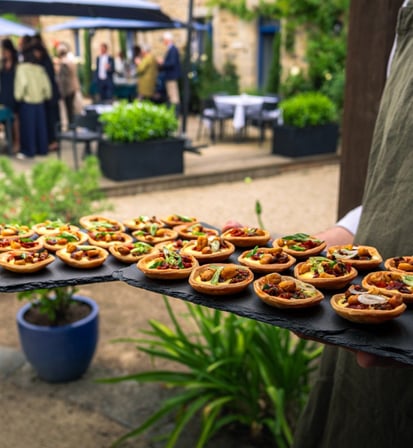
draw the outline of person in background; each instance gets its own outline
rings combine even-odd
[[[166,31],[163,35],[163,41],[167,48],[164,58],[158,60],[159,66],[159,70],[163,72],[167,95],[169,104],[173,105],[177,116],[179,115],[180,111],[179,79],[181,78],[181,66],[179,52],[177,48],[174,44],[172,33]]]
[[[123,79],[127,77],[128,71],[128,62],[125,54],[123,51],[119,51],[118,55],[115,57],[114,62],[114,71],[115,69],[114,76],[115,76],[119,79]]]
[[[17,65],[14,84],[14,96],[19,103],[20,129],[20,143],[21,147],[20,152],[15,156],[19,159],[31,158],[37,155],[48,155],[48,140],[45,102],[51,99],[52,95],[52,87],[48,76],[44,68],[35,55],[35,50],[29,46],[23,52],[23,61]]]
[[[108,47],[106,43],[101,43],[100,48],[100,54],[96,60],[96,65],[95,78],[97,85],[100,101],[104,103],[107,102],[111,102],[113,98],[114,87],[113,76],[115,70],[113,57],[108,54]]]
[[[355,352],[327,345],[324,350],[317,379],[297,429],[293,444],[293,448],[349,448],[374,447],[381,448],[410,446],[413,435],[413,415],[412,411],[413,395],[413,367],[402,364],[364,352]],[[413,251],[413,194],[412,190],[413,156],[411,145],[413,138],[413,116],[411,108],[413,85],[413,1],[405,2],[399,12],[396,44],[374,131],[366,181],[359,224],[352,228],[342,224],[319,234],[331,245],[335,243],[351,243],[371,245],[377,248],[384,259],[389,257],[411,255]]]
[[[12,136],[11,136],[13,147],[13,152],[17,153],[20,147],[19,136],[19,127],[18,104],[14,96],[14,82],[16,69],[18,62],[18,54],[17,50],[10,39],[3,39],[1,45],[1,52],[2,56],[0,70],[0,103],[12,111],[13,115]]]
[[[44,68],[49,79],[52,89],[52,97],[46,101],[45,105],[47,125],[48,141],[48,145],[49,151],[56,151],[58,146],[56,134],[57,130],[57,126],[60,121],[59,101],[60,97],[59,89],[57,84],[55,71],[53,62],[40,35],[36,35],[32,37],[31,46],[38,61]]]
[[[76,92],[80,90],[80,85],[77,72],[77,67],[73,59],[68,56],[69,49],[66,44],[60,44],[57,48],[57,53],[59,60],[57,70],[57,81],[59,89],[65,108],[68,123],[72,123],[74,116],[74,103]]]
[[[156,60],[151,51],[150,47],[147,45],[142,45],[141,50],[140,57],[135,59],[136,67],[136,71],[138,78],[138,95],[139,99],[145,99],[150,100],[154,98],[156,88],[156,84],[158,75],[158,65]]]

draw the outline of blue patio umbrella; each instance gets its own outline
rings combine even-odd
[[[37,31],[33,28],[25,25],[2,18],[0,18],[0,36],[6,36],[11,35],[15,36],[32,35],[36,34]]]

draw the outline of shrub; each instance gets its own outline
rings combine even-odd
[[[337,118],[337,110],[335,104],[326,96],[317,92],[306,92],[287,99],[281,102],[280,107],[282,111],[284,124],[286,125],[298,127],[303,127],[319,125],[336,122]]]
[[[123,101],[114,106],[113,110],[102,113],[99,120],[103,123],[104,133],[108,139],[115,142],[133,142],[157,139],[166,138],[173,134],[178,128],[178,123],[173,106],[169,107],[163,104],[159,105],[154,104],[148,101],[135,101],[131,103]]]
[[[192,335],[184,332],[167,299],[163,298],[173,325],[173,329],[155,320],[150,321],[151,330],[143,332],[147,338],[120,340],[137,344],[137,349],[153,357],[174,362],[179,367],[169,371],[165,369],[139,373],[100,381],[114,383],[124,381],[159,382],[176,389],[174,394],[163,402],[160,408],[139,427],[124,435],[115,445],[126,439],[141,434],[169,414],[175,417],[173,429],[166,435],[167,441],[164,446],[170,448],[177,446],[181,434],[194,417],[201,418],[201,429],[196,447],[201,448],[219,430],[248,428],[251,435],[258,438],[264,433],[269,434],[279,448],[287,447],[291,444],[294,425],[308,394],[311,373],[315,367],[313,362],[321,353],[322,347],[314,342],[296,338],[289,331],[248,319],[187,303],[189,314],[197,330]]]

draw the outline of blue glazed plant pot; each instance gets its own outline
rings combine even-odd
[[[98,315],[99,309],[97,304],[89,298],[77,295],[72,298],[90,305],[91,313],[84,318],[74,323],[58,327],[34,325],[25,321],[24,316],[31,306],[30,302],[23,306],[18,312],[16,317],[21,346],[28,361],[35,370],[40,378],[48,382],[66,382],[75,380],[81,377],[89,367],[96,349],[98,338],[98,326],[99,322]]]

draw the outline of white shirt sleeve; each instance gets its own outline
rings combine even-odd
[[[356,234],[358,227],[362,210],[362,206],[361,205],[349,211],[343,218],[342,218],[335,224],[338,226],[343,227],[353,234],[354,235]]]

